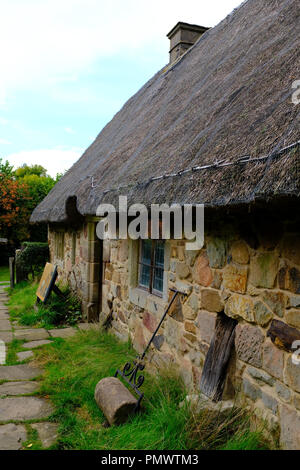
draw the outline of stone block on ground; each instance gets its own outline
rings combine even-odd
[[[51,337],[58,338],[67,338],[72,336],[76,334],[76,329],[69,327],[70,328],[56,329],[49,330],[49,335],[50,333]]]
[[[41,340],[49,338],[49,335],[47,331],[43,328],[39,328],[35,329],[24,329],[15,331],[14,335],[16,339],[21,340],[25,340],[29,341],[36,340]]]
[[[58,424],[50,422],[40,422],[42,423],[37,423],[31,424],[31,427],[37,431],[38,433],[39,438],[44,448],[47,448],[54,444],[57,439],[58,435]]]
[[[30,380],[39,376],[43,374],[43,369],[26,364],[21,365],[5,366],[0,366],[0,380],[12,381],[25,380]]]
[[[32,349],[36,348],[49,344],[53,343],[52,342],[51,340],[37,340],[33,341],[27,342],[23,344],[23,348],[28,349]]]
[[[179,405],[180,409],[184,406],[188,405],[194,408],[197,413],[201,411],[206,410],[216,414],[223,413],[227,413],[231,411],[234,407],[234,402],[231,400],[222,400],[218,402],[214,402],[201,393],[201,395],[193,394],[191,395],[187,395],[186,397]]]
[[[27,351],[22,351],[18,353],[17,354],[18,359],[19,361],[23,361],[27,359],[32,358],[34,354],[33,355],[33,351],[29,351],[31,350]]]
[[[110,425],[116,424],[117,425],[123,423],[128,419],[129,415],[133,413],[137,404],[137,400],[122,383],[120,380],[114,377],[108,377],[99,381],[95,390],[95,401],[106,417]]]
[[[20,450],[22,446],[22,442],[26,441],[27,437],[26,428],[22,425],[17,425],[13,423],[8,423],[10,424],[0,425],[0,450]]]
[[[11,324],[8,318],[6,319],[1,319],[0,317],[0,331],[10,331],[12,327],[11,328]]]
[[[39,383],[35,381],[20,381],[18,382],[6,382],[0,385],[0,397],[3,396],[12,396],[30,394],[36,392],[39,388]]]
[[[0,332],[0,341],[4,341],[4,343],[8,343],[12,342],[13,338],[13,336],[12,332],[6,331],[5,332],[1,331]]]
[[[50,402],[42,398],[32,397],[15,397],[11,398],[4,398],[0,400],[0,421],[4,422],[7,421],[20,421],[40,419],[49,417],[53,413],[54,409]]]

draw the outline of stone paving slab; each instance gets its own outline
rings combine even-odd
[[[47,422],[43,422],[41,423],[37,423],[30,425],[33,429],[37,430],[40,441],[41,441],[44,448],[47,448],[54,444],[57,439],[58,435],[58,424],[54,423]]]
[[[55,337],[64,338],[70,337],[76,334],[77,330],[71,327],[70,328],[58,329],[53,329],[48,331],[51,336],[57,338]]]
[[[9,313],[4,311],[0,311],[0,320],[9,320]]]
[[[40,340],[49,338],[49,335],[47,331],[43,328],[39,328],[35,329],[28,329],[16,330],[15,333],[15,338],[21,340],[30,340],[28,341],[36,340]]]
[[[0,366],[0,380],[14,381],[25,380],[30,380],[39,376],[43,374],[43,369],[38,368],[28,364],[21,365],[5,366]]]
[[[12,327],[11,328],[11,324],[9,320],[10,319],[1,319],[0,317],[0,331],[10,331]]]
[[[6,396],[23,395],[33,393],[37,391],[39,387],[39,383],[34,381],[18,381],[16,382],[7,382],[0,385],[0,396]]]
[[[20,421],[40,419],[49,417],[53,413],[54,409],[50,402],[45,399],[41,398],[33,397],[15,397],[11,398],[4,398],[0,399],[0,422],[15,421]]]
[[[26,349],[32,349],[36,348],[49,344],[53,343],[52,342],[51,340],[35,340],[37,341],[32,341],[25,343],[24,343],[22,347]]]
[[[0,340],[6,342],[4,343],[9,343],[13,340],[13,336],[12,332],[8,332],[8,331],[6,332],[0,331]]]
[[[0,450],[20,450],[22,446],[22,442],[27,440],[27,435],[25,427],[22,425],[18,425],[11,423],[10,424],[0,425]]]
[[[22,351],[18,353],[17,352],[17,356],[19,361],[23,361],[27,359],[32,358],[34,356],[33,351],[29,350],[30,351]]]

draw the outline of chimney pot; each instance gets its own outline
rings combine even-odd
[[[197,25],[194,25],[182,22],[178,22],[167,35],[170,40],[170,63],[172,63],[178,58],[184,54],[197,40],[201,35],[209,29],[209,28]]]

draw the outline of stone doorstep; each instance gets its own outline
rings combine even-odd
[[[20,421],[40,419],[49,417],[54,411],[53,407],[49,401],[43,398],[33,397],[12,397],[0,399],[0,421],[4,422],[13,421]]]
[[[34,381],[17,381],[15,382],[6,382],[1,385],[0,386],[0,397],[3,396],[9,396],[26,395],[31,394],[35,392],[39,389],[39,383]]]
[[[22,425],[17,425],[13,423],[8,423],[10,424],[0,425],[0,450],[20,450],[22,446],[22,442],[27,441],[27,435],[25,427]]]
[[[49,422],[40,422],[42,423],[37,423],[31,424],[31,427],[37,431],[38,432],[38,436],[44,448],[47,448],[54,444],[57,439],[58,435],[58,429],[59,425],[55,423]]]
[[[0,366],[0,380],[11,381],[30,380],[35,378],[43,374],[43,369],[36,367],[34,367],[28,364],[23,364],[21,365],[5,366]]]

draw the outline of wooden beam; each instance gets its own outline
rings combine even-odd
[[[284,350],[288,352],[293,352],[295,349],[292,347],[294,342],[300,340],[300,331],[297,329],[292,327],[281,321],[277,320],[273,320],[267,333],[267,336],[271,338],[272,342],[279,348]]]

